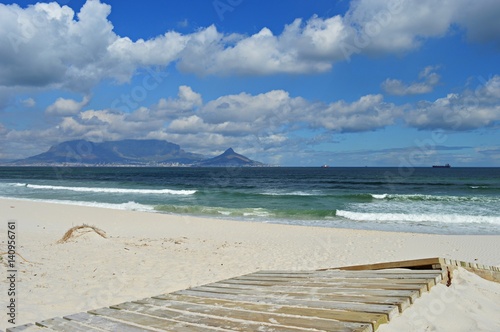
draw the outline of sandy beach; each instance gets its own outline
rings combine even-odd
[[[210,219],[142,212],[126,211],[27,201],[1,199],[0,204],[0,252],[7,252],[7,229],[9,221],[16,224],[17,265],[18,273],[16,282],[17,308],[16,325],[87,310],[161,294],[261,270],[307,270],[378,262],[435,257],[440,257],[500,266],[500,235],[466,236],[384,232],[282,225]],[[456,282],[449,288],[441,284],[417,301],[413,306],[380,331],[500,331],[500,319],[495,313],[500,312],[500,284],[486,281],[464,270],[459,270],[455,277]],[[83,224],[93,225],[105,231],[108,237],[104,239],[92,231],[63,243],[57,243],[69,228]],[[6,255],[2,255],[1,306],[6,313],[8,285]],[[0,329],[11,327],[4,312],[0,321]],[[436,307],[436,303],[443,300],[446,291],[448,305]],[[434,306],[434,314],[427,309]]]

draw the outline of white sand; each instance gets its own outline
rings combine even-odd
[[[12,200],[0,200],[0,252],[6,252],[8,220],[16,220],[18,251],[29,263],[17,257],[18,279],[16,285],[18,307],[16,325],[69,314],[160,294],[220,280],[265,269],[279,269],[304,270],[389,261],[436,257],[442,257],[500,266],[500,236],[453,236],[382,232],[280,225],[207,219],[199,218]],[[460,269],[451,288],[440,285],[417,301],[413,306],[380,331],[500,331],[500,284],[489,282]],[[105,231],[109,237],[105,240],[94,233],[89,233],[67,243],[56,243],[70,227],[84,223],[94,225]],[[0,300],[0,330],[11,326],[7,321],[7,289],[5,255],[3,255]]]

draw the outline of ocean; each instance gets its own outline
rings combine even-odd
[[[148,211],[157,213],[187,215],[248,221],[311,226],[443,234],[500,234],[500,168],[452,168],[446,169],[424,168],[293,168],[283,167],[261,168],[166,168],[124,167],[111,168],[99,167],[65,168],[59,167],[0,167],[0,197],[28,200],[101,207],[114,209]]]

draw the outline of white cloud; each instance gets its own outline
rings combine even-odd
[[[2,17],[0,40],[3,46],[3,51],[0,56],[1,62],[9,65],[0,66],[0,84],[10,86],[49,86],[55,84],[71,85],[71,79],[75,79],[80,84],[85,85],[91,81],[95,82],[101,77],[93,77],[103,68],[98,68],[99,62],[106,55],[108,46],[116,37],[112,31],[112,24],[105,19],[110,11],[110,7],[97,1],[88,1],[82,8],[78,16],[78,21],[74,21],[74,12],[67,6],[62,7],[55,3],[38,3],[23,9],[16,5],[0,5],[0,13]]]
[[[10,140],[25,142],[31,134],[37,145],[44,146],[71,139],[86,139],[94,141],[115,140],[129,138],[161,138],[175,142],[192,151],[203,153],[213,152],[215,148],[223,150],[230,146],[238,146],[238,150],[248,152],[250,156],[260,150],[272,150],[284,146],[298,144],[294,142],[303,135],[303,130],[312,129],[318,133],[370,131],[377,130],[393,123],[400,115],[401,109],[391,104],[385,103],[381,95],[367,95],[353,102],[340,101],[328,104],[317,102],[312,102],[300,97],[291,97],[287,91],[275,90],[255,95],[244,93],[223,96],[203,103],[202,96],[187,86],[180,86],[177,98],[162,99],[150,108],[140,107],[131,113],[113,109],[91,109],[81,110],[89,100],[85,98],[80,102],[69,99],[59,99],[46,110],[49,114],[58,116],[58,125],[45,129],[18,131],[7,129],[3,136]],[[52,126],[55,119],[51,119],[47,125]]]
[[[41,152],[51,145],[66,140],[83,138],[94,141],[113,140],[132,138],[142,139],[149,138],[165,139],[179,144],[187,150],[207,154],[232,146],[252,157],[256,156],[264,150],[269,152],[280,151],[279,156],[291,156],[294,150],[334,142],[334,133],[375,131],[392,125],[403,119],[411,126],[420,129],[444,129],[458,131],[491,126],[500,123],[500,76],[494,76],[476,89],[449,95],[431,102],[421,102],[413,109],[407,111],[407,106],[399,106],[386,102],[382,95],[365,95],[354,101],[339,100],[331,103],[313,102],[300,97],[292,97],[284,90],[275,90],[255,95],[244,93],[223,96],[203,103],[201,95],[186,86],[181,86],[177,97],[161,100],[150,108],[142,107],[131,113],[109,109],[88,109],[73,113],[83,102],[61,99],[53,105],[60,116],[49,120],[46,127],[33,130],[16,130],[0,125],[0,141],[3,147],[12,152],[7,157],[17,156],[19,152],[11,149],[16,144],[26,144],[25,153]],[[168,115],[157,116],[168,109]],[[321,141],[310,138],[311,133]],[[430,71],[424,71],[422,75],[426,76]],[[54,121],[58,121],[57,126],[52,126]]]
[[[365,53],[397,53],[409,51],[419,47],[426,38],[443,36],[447,33],[450,26],[453,22],[455,12],[462,9],[459,4],[449,0],[438,1],[428,0],[419,1],[393,0],[389,1],[381,0],[361,0],[352,2],[349,10],[345,17],[345,23],[354,30],[352,34],[346,41],[360,52]]]
[[[72,99],[59,98],[51,105],[45,111],[47,115],[56,116],[69,116],[78,114],[88,103],[91,99],[86,95],[80,103]]]
[[[406,84],[400,80],[387,78],[382,84],[382,87],[387,94],[402,96],[410,95],[423,94],[431,92],[437,84],[439,84],[440,79],[440,75],[434,71],[438,68],[433,66],[429,66],[422,70],[419,75],[420,82],[414,82],[410,84]]]
[[[28,99],[21,100],[22,105],[26,107],[31,108],[35,106],[36,106],[36,101],[32,98],[26,98]]]
[[[113,25],[108,19],[112,7],[97,0],[88,0],[77,14],[70,8],[56,3],[39,3],[22,8],[17,5],[0,4],[0,43],[2,47],[0,54],[0,87],[23,87],[65,88],[86,92],[103,79],[114,79],[120,82],[128,81],[138,68],[152,66],[167,66],[175,61],[181,71],[205,75],[269,75],[281,73],[307,73],[328,71],[336,62],[348,60],[353,54],[388,54],[406,52],[417,48],[428,38],[443,37],[456,27],[463,29],[470,41],[500,44],[500,23],[496,14],[500,9],[500,2],[493,0],[483,0],[479,6],[474,0],[413,1],[397,0],[364,0],[352,1],[349,10],[345,15],[322,18],[314,16],[306,20],[298,18],[285,27],[279,35],[263,26],[259,32],[249,36],[220,33],[213,25],[188,34],[171,31],[151,39],[133,41],[127,36],[118,36],[113,30]]]
[[[189,114],[195,111],[199,107],[203,104],[202,96],[198,93],[194,92],[191,87],[187,86],[180,86],[178,94],[177,99],[166,99],[162,98],[157,104],[153,106],[154,111],[156,115],[162,118],[167,119],[173,117],[177,117],[181,114]]]
[[[310,128],[326,131],[343,132],[350,132],[373,131],[392,124],[402,115],[402,108],[383,101],[383,95],[367,95],[352,103],[341,101],[328,104],[318,102],[314,103],[299,97],[292,98],[285,90],[275,90],[263,94],[251,95],[244,93],[233,95],[224,96],[209,102],[200,108],[196,114],[179,118],[171,122],[167,129],[171,133],[190,133],[203,132],[220,133],[226,136],[236,136],[255,135],[259,137],[267,137],[267,142],[276,141],[270,138],[283,137],[301,129]]]
[[[398,107],[393,104],[384,102],[382,95],[367,95],[351,103],[343,101],[338,101],[327,105],[321,104],[313,105],[310,112],[304,116],[304,120],[313,128],[321,128],[338,132],[354,132],[371,131],[383,128],[396,122],[394,121],[402,115],[403,107]]]
[[[411,111],[406,116],[406,120],[409,125],[421,129],[438,129],[438,128],[458,131],[475,129],[490,126],[500,121],[500,76],[494,76],[474,90],[466,90],[461,93],[448,94],[446,97],[440,98],[432,102],[425,101],[421,102]]]
[[[139,66],[166,65],[178,58],[178,53],[183,49],[188,38],[175,32],[169,32],[148,41],[140,40],[133,42],[127,37],[120,37],[114,33],[112,23],[107,19],[112,7],[97,0],[88,0],[81,9],[76,18],[72,9],[66,6],[61,6],[55,2],[49,3],[39,3],[22,8],[17,5],[8,5],[0,4],[0,42],[3,46],[0,56],[0,78],[0,84],[5,86],[56,87],[68,88],[79,91],[86,91],[104,78],[113,78],[120,82],[128,81]]]
[[[223,75],[245,74],[258,75],[266,75],[280,73],[299,73],[322,72],[329,70],[333,61],[341,60],[344,56],[338,46],[345,32],[341,17],[336,16],[324,20],[316,17],[312,18],[304,24],[301,19],[297,19],[291,24],[286,26],[281,35],[274,35],[272,31],[267,28],[263,28],[257,33],[248,37],[233,35],[226,36],[220,33],[212,26],[191,36],[191,40],[182,54],[178,67],[183,71],[196,73],[202,75],[212,74]]]

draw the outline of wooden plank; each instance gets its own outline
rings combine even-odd
[[[422,274],[418,275],[408,274],[379,274],[375,273],[369,274],[329,274],[324,273],[307,276],[281,275],[264,274],[241,276],[243,277],[231,278],[238,280],[260,280],[285,281],[289,282],[294,281],[306,281],[315,280],[319,281],[330,280],[340,280],[344,281],[355,280],[389,280],[392,282],[405,282],[405,280],[425,280],[440,281],[442,277],[441,274]]]
[[[303,282],[296,281],[292,282],[286,283],[281,282],[277,285],[283,286],[287,285],[294,286],[304,286],[327,287],[332,287],[359,288],[376,289],[399,290],[418,290],[421,294],[427,291],[428,287],[426,283],[416,284],[401,284],[385,282],[373,283],[358,282],[354,283],[334,282],[336,281],[326,282]],[[228,279],[223,282],[229,282],[233,281],[240,282],[246,282],[247,280],[232,279]],[[252,281],[258,281],[256,280],[249,280]]]
[[[435,280],[434,278],[428,279],[423,278],[419,279],[397,278],[375,278],[367,277],[359,278],[325,277],[303,278],[299,277],[295,278],[282,277],[262,277],[246,276],[230,279],[231,280],[248,280],[270,282],[280,282],[285,281],[290,284],[311,282],[318,283],[327,283],[331,285],[338,284],[353,284],[351,283],[360,284],[388,284],[392,285],[397,284],[425,284],[427,289],[428,290],[436,284]]]
[[[143,327],[139,327],[129,324],[111,319],[104,317],[92,314],[82,312],[75,314],[66,316],[63,318],[69,320],[78,322],[98,328],[102,330],[108,331],[133,332],[156,331],[156,330]]]
[[[35,325],[36,324],[28,323],[30,324],[26,324],[9,328],[6,329],[6,332],[40,332],[44,331],[45,332],[50,332],[55,330],[40,327]]]
[[[293,293],[310,293],[315,294],[317,293],[344,296],[361,297],[399,298],[408,299],[412,304],[420,295],[418,291],[398,290],[386,290],[372,289],[332,287],[319,287],[297,286],[273,286],[261,287],[258,285],[249,285],[243,284],[218,282],[216,283],[205,285],[211,287],[229,288],[238,289],[254,289],[257,291],[261,291],[270,290],[281,293],[289,291]]]
[[[396,268],[392,269],[372,270],[321,270],[303,272],[285,271],[258,271],[242,276],[248,276],[252,275],[257,276],[267,275],[282,276],[295,276],[306,277],[322,275],[335,276],[339,275],[348,277],[351,276],[355,276],[378,275],[390,277],[392,275],[400,275],[417,276],[423,274],[427,274],[434,275],[441,274],[441,270],[415,270],[407,269]]]
[[[120,309],[158,317],[165,318],[177,321],[198,324],[226,329],[233,331],[257,331],[266,332],[305,331],[304,329],[290,327],[286,327],[269,323],[258,323],[246,320],[241,320],[229,319],[226,317],[221,318],[193,313],[186,314],[185,312],[172,310],[169,302],[160,300],[155,300],[156,304],[149,305],[144,302],[136,303],[129,302],[120,304],[112,307]]]
[[[75,332],[98,331],[103,331],[100,329],[94,328],[90,326],[82,324],[78,322],[56,317],[51,319],[46,320],[36,323],[36,325],[47,328],[50,328],[56,331],[69,332]]]
[[[286,305],[267,304],[218,299],[202,298],[190,296],[176,295],[171,295],[168,300],[150,299],[140,303],[146,303],[161,307],[166,306],[170,307],[172,301],[187,303],[201,304],[215,306],[221,306],[227,308],[231,308],[255,311],[288,314],[299,316],[307,316],[331,319],[348,322],[370,323],[375,331],[380,324],[387,323],[387,316],[382,314],[375,314],[359,312],[352,312],[340,310],[317,308],[310,308]]]
[[[119,320],[135,324],[145,328],[150,328],[158,329],[162,331],[191,332],[204,332],[211,328],[207,326],[200,326],[163,319],[121,310],[106,308],[103,308],[89,311],[89,313],[105,317]]]
[[[409,297],[403,296],[404,297],[388,296],[372,296],[368,295],[364,292],[361,294],[336,294],[327,288],[309,288],[303,287],[301,288],[294,288],[292,292],[287,294],[293,295],[296,294],[325,294],[335,301],[346,302],[352,302],[372,304],[381,304],[396,305],[399,307],[399,311],[401,312],[410,306],[411,302]],[[286,287],[281,287],[278,289],[269,287],[264,289],[260,288],[248,288],[248,286],[237,287],[233,284],[220,284],[216,283],[207,285],[207,287],[211,287],[228,288],[238,290],[250,290],[252,294],[275,294],[276,296],[280,296],[287,291],[290,292],[290,288]]]
[[[343,267],[332,268],[332,269],[345,270],[378,270],[382,269],[405,268],[423,268],[430,267],[433,265],[444,265],[444,258],[431,258],[411,260],[392,262],[377,263],[375,264],[358,265]],[[331,270],[329,269],[322,269],[317,271],[327,270]]]
[[[307,276],[308,275],[313,275],[318,273],[323,274],[323,273],[328,274],[328,273],[335,274],[370,274],[374,273],[379,274],[440,274],[442,270],[428,269],[418,269],[418,270],[406,268],[395,268],[375,270],[340,270],[340,268],[334,268],[330,269],[323,269],[307,271],[281,270],[260,270],[246,275],[272,274],[295,274]]]
[[[360,301],[354,301],[351,299],[344,299],[337,295],[315,293],[317,294],[305,293],[292,293],[288,291],[284,292],[257,292],[252,290],[206,287],[200,287],[192,290],[207,292],[212,292],[224,294],[243,294],[262,297],[273,297],[297,299],[311,299],[336,303],[346,306],[350,303],[351,307],[342,310],[349,310],[354,309],[354,307],[365,305],[386,305],[397,306],[399,311],[401,312],[409,306],[409,299],[403,298],[400,302],[389,299],[386,303],[379,301],[370,301],[366,300]]]
[[[226,293],[208,292],[189,290],[185,290],[177,292],[171,294],[176,295],[188,295],[202,297],[214,298],[250,302],[255,302],[271,304],[289,305],[298,306],[318,308],[324,308],[342,310],[346,310],[383,314],[387,315],[389,320],[399,313],[398,307],[393,305],[374,305],[355,303],[322,300],[314,298],[308,297],[299,298],[290,296],[276,297]],[[163,299],[163,296],[159,296],[154,298]]]
[[[309,278],[313,277],[326,278],[372,278],[395,279],[433,279],[437,284],[441,281],[443,277],[442,271],[436,272],[437,271],[417,270],[406,272],[402,272],[399,270],[385,270],[363,271],[348,271],[330,270],[328,271],[315,271],[307,274],[285,273],[274,273],[270,272],[266,273],[257,272],[250,275],[255,276],[275,277],[298,278]]]
[[[371,281],[380,282],[407,282],[404,280],[415,280],[420,283],[422,281],[427,282],[429,279],[433,281],[436,276],[432,275],[430,278],[426,278],[409,275],[392,275],[392,279],[377,275],[371,276],[363,275],[350,277],[347,275],[323,275],[319,274],[307,277],[299,276],[287,276],[283,277],[279,276],[253,275],[247,275],[229,279],[230,280],[248,280],[276,282],[348,282],[352,281],[359,282],[367,282]]]
[[[280,314],[272,312],[266,312],[243,310],[238,309],[195,304],[194,303],[170,301],[168,307],[178,310],[186,311],[198,314],[204,314],[221,317],[229,317],[235,319],[247,320],[257,322],[273,323],[278,325],[305,328],[312,328],[329,331],[343,331],[372,332],[371,324],[361,324],[357,323],[341,322],[337,320],[316,317],[302,316],[298,316],[286,314]]]

